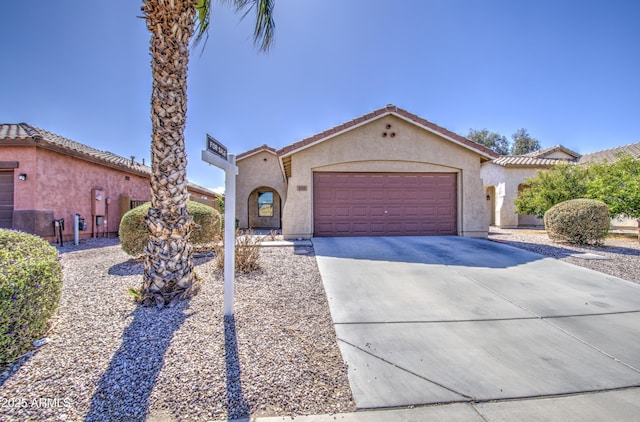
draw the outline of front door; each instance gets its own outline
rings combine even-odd
[[[14,195],[14,174],[13,170],[0,170],[0,228],[11,228],[13,223]]]

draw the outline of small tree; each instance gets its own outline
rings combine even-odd
[[[587,185],[590,173],[588,167],[565,163],[560,163],[547,170],[539,171],[536,176],[525,181],[526,186],[519,194],[515,202],[517,214],[534,214],[541,218],[544,216],[545,212],[555,205],[561,202],[585,197],[587,193]]]
[[[512,135],[513,142],[512,146],[511,155],[521,155],[525,154],[539,150],[541,146],[540,142],[536,139],[531,137],[526,129],[521,128]]]
[[[640,219],[640,160],[634,158],[630,155],[622,155],[617,157],[616,161],[612,163],[605,162],[593,164],[590,167],[592,177],[587,186],[587,197],[600,200],[606,203],[609,209],[610,214],[615,217],[622,216],[636,219]]]
[[[510,149],[510,143],[506,137],[497,133],[491,132],[486,129],[478,130],[470,129],[467,138],[487,147],[499,154],[504,155],[509,155]]]

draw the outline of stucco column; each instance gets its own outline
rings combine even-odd
[[[308,238],[312,237],[313,233],[312,210],[313,204],[312,191],[313,187],[311,182],[301,182],[300,178],[292,177],[289,180],[286,200],[282,210],[282,230],[284,239]],[[300,206],[300,204],[308,204],[305,206]]]
[[[504,195],[502,199],[502,206],[500,209],[500,220],[499,227],[514,228],[518,226],[518,216],[515,212],[515,206],[514,202],[518,194],[518,183],[510,183],[512,184],[504,185],[503,189]]]
[[[460,194],[463,198],[467,198],[467,201],[463,202],[459,210],[462,215],[458,217],[462,222],[461,235],[471,237],[487,237],[489,227],[488,224],[488,212],[486,206],[486,199],[483,184],[483,180],[477,175],[472,175],[463,170],[458,174],[463,181]],[[464,189],[468,190],[465,195]]]

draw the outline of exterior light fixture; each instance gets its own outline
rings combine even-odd
[[[20,175],[19,173],[18,179],[22,181],[25,181],[27,178],[27,174],[25,173],[21,173]]]

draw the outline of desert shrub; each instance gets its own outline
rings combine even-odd
[[[127,212],[123,217],[120,224],[119,233],[121,247],[128,255],[137,256],[143,253],[144,249],[148,242],[149,234],[145,219],[151,206],[150,202],[146,203]],[[192,201],[188,201],[187,206],[188,213],[193,216],[194,227],[189,238],[193,244],[203,244],[211,242],[215,240],[219,237],[221,230],[221,220],[219,212],[209,206]]]
[[[62,288],[62,268],[57,250],[42,239],[33,235],[12,230],[0,229],[0,367],[3,367],[28,350],[33,342],[45,334],[48,327],[47,322],[57,308]]]
[[[262,240],[263,236],[256,236],[252,230],[247,230],[244,233],[237,228],[235,235],[235,272],[246,274],[260,269],[259,260]],[[216,258],[215,263],[216,268],[222,270],[224,267],[224,242],[219,242],[214,249]]]
[[[575,199],[562,202],[549,209],[544,215],[544,221],[546,230],[548,235],[551,240],[571,243],[576,244],[588,244],[601,245],[608,233],[610,222],[610,215],[606,204],[601,201],[589,199]]]

